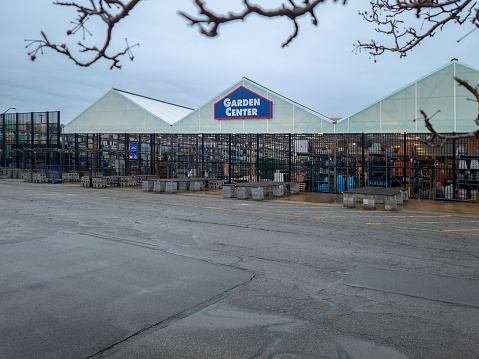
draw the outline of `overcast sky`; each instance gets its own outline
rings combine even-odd
[[[367,9],[368,1],[349,1],[346,6],[328,1],[316,11],[319,21],[318,27],[312,26],[308,16],[301,20],[299,37],[286,48],[281,48],[281,44],[293,31],[293,25],[285,19],[265,20],[252,15],[244,22],[229,24],[220,29],[220,36],[214,39],[205,38],[176,13],[179,9],[196,15],[192,0],[177,0],[173,1],[145,0],[114,31],[116,49],[120,50],[126,36],[130,44],[140,42],[140,47],[134,49],[135,60],[122,59],[122,69],[109,70],[110,63],[104,60],[88,68],[81,68],[65,58],[47,50],[33,62],[28,58],[25,39],[38,39],[43,29],[53,42],[67,42],[65,34],[75,16],[74,10],[53,5],[50,0],[16,0],[3,2],[0,17],[0,113],[11,107],[17,108],[18,112],[45,111],[61,111],[62,122],[67,124],[112,88],[116,88],[192,108],[198,108],[244,76],[286,97],[329,117],[345,117],[444,65],[454,58],[475,68],[479,68],[479,29],[457,44],[457,40],[471,30],[470,26],[450,26],[402,59],[396,54],[387,54],[377,58],[376,64],[366,53],[354,54],[353,45],[358,40],[366,41],[376,37],[373,26],[360,18],[356,11]],[[207,6],[219,11],[228,7],[232,10],[241,10],[241,0],[209,0]],[[91,23],[92,38],[86,37],[99,43],[103,33]],[[258,1],[263,6],[279,4],[279,0]]]

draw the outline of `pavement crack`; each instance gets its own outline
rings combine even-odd
[[[149,334],[165,328],[206,308],[222,300],[238,290],[244,287],[255,278],[254,273],[251,279],[242,283],[199,304],[176,314],[166,319],[146,327],[111,345],[95,353],[83,358],[86,359],[101,359],[106,358],[114,353],[127,343],[129,343],[133,340],[137,340],[140,336]]]

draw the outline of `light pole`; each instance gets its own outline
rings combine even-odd
[[[7,110],[2,113],[2,166],[5,167],[6,167],[6,123],[5,116],[8,111],[12,110],[16,110],[16,108],[8,108]]]

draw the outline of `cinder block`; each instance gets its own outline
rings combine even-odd
[[[190,184],[190,191],[201,191],[202,189],[202,181],[191,181]]]
[[[290,183],[290,194],[299,194],[300,190],[299,183]]]
[[[343,193],[343,207],[350,208],[355,208],[355,195],[351,193]]]
[[[234,185],[223,185],[223,198],[234,198]]]
[[[249,199],[251,193],[251,189],[250,187],[246,187],[238,186],[237,189],[237,198],[240,199]]]
[[[397,199],[396,195],[392,195],[394,196],[384,196],[385,210],[394,211],[398,210],[397,209]]]
[[[400,193],[395,196],[396,198],[397,204],[403,204],[403,195],[404,194]]]
[[[284,195],[284,186],[282,185],[278,185],[276,186],[272,186],[272,192],[274,197],[283,197]]]
[[[177,185],[177,189],[180,190],[185,191],[189,190],[189,187],[190,183],[188,182],[178,182]]]
[[[265,192],[264,187],[253,187],[255,188],[251,188],[252,195],[252,199],[255,200],[259,201],[260,200],[264,200],[264,196]]]
[[[178,183],[174,181],[170,181],[172,182],[166,182],[165,192],[168,193],[177,193],[178,189]]]
[[[376,202],[374,196],[370,195],[364,195],[363,202],[363,209],[372,210],[376,209]]]
[[[165,192],[166,190],[166,182],[162,181],[155,181],[154,184],[153,188],[153,192],[158,193]]]
[[[152,192],[153,190],[154,185],[154,181],[152,180],[143,180],[142,183],[142,188],[144,192]]]

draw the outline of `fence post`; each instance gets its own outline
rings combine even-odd
[[[16,150],[20,148],[19,143],[19,114],[17,111],[16,115],[16,119],[15,138],[15,148],[16,168],[20,168],[20,157],[19,159],[20,152],[19,152]]]
[[[365,185],[365,165],[366,167],[365,158],[365,135],[363,131],[362,136],[362,142],[361,140],[362,146],[362,157],[361,164],[362,162],[361,180],[361,186],[364,187]]]
[[[205,168],[204,170],[205,164],[205,156],[204,139],[204,134],[202,134],[201,137],[201,178],[204,178],[205,172]]]
[[[229,152],[228,161],[228,167],[229,165],[228,172],[228,176],[229,178],[228,183],[230,183],[231,185],[232,179],[232,160],[231,156],[232,146],[231,148],[232,142],[232,135],[233,134],[229,133],[229,144],[228,148],[229,148],[228,154]]]
[[[291,155],[292,149],[292,135],[293,134],[289,133],[289,141],[288,160],[288,166],[289,178],[289,182],[293,182],[292,165],[292,153]]]
[[[6,113],[2,114],[2,166],[5,167],[6,167],[6,119],[5,121]]]
[[[170,165],[170,178],[174,178],[173,176],[174,170],[173,172],[174,166],[173,162],[177,159],[175,159],[174,146],[173,134],[170,134],[170,146],[171,150]]]
[[[404,133],[403,144],[404,148],[403,169],[403,187],[406,188],[407,180],[407,175],[406,171],[407,165],[407,144],[406,133]],[[412,187],[411,190],[412,192]],[[412,153],[411,154],[412,156]]]
[[[452,161],[453,169],[452,167],[453,179],[453,199],[458,199],[457,192],[457,172],[456,153],[457,150],[456,145],[456,139],[453,139],[453,144]],[[455,135],[455,132],[453,132],[453,135]]]
[[[156,159],[156,135],[154,134],[150,134],[150,169],[149,174],[151,175],[155,175]]]
[[[126,133],[124,134],[125,138],[124,148],[125,150],[125,157],[124,155],[125,161],[125,176],[128,176],[129,174],[129,154],[130,156],[129,150],[130,152],[129,143],[129,134]]]

